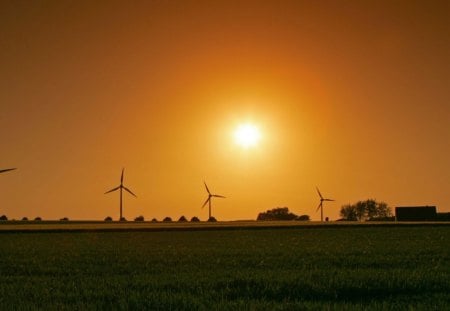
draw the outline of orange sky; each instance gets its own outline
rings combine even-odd
[[[0,168],[19,167],[17,171],[0,174],[0,213],[12,218],[41,216],[45,219],[102,219],[107,216],[118,217],[118,193],[102,194],[119,184],[121,168],[125,166],[125,184],[139,197],[124,196],[124,216],[129,219],[143,214],[146,219],[181,216],[207,218],[207,209],[200,209],[206,195],[203,185],[204,179],[213,191],[229,197],[213,201],[213,214],[218,220],[255,219],[259,212],[286,205],[295,214],[309,214],[315,221],[321,217],[315,211],[318,201],[315,186],[336,201],[325,205],[324,215],[337,220],[341,205],[369,198],[385,201],[390,205],[437,205],[439,212],[450,212],[450,61],[450,1],[103,1],[3,1],[0,5],[0,129],[1,148]],[[232,140],[234,127],[248,120],[261,127],[263,138],[256,149],[242,150]]]

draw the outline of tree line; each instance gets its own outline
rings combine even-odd
[[[352,221],[379,220],[391,220],[393,216],[391,209],[386,202],[379,202],[373,199],[369,199],[367,200],[359,201],[353,204],[347,204],[342,206],[340,212],[341,220]],[[266,221],[293,220],[310,221],[310,215],[303,215],[299,216],[289,211],[288,207],[277,207],[258,214],[257,220]]]
[[[369,200],[359,201],[353,204],[349,204],[341,206],[340,215],[343,220],[353,221],[376,220],[386,220],[393,216],[390,208],[387,203],[383,202],[378,202],[373,199],[367,199]]]

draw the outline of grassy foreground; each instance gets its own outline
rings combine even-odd
[[[0,233],[0,306],[9,309],[137,309],[166,310],[270,310],[315,309],[349,310],[355,309],[392,310],[423,309],[448,310],[450,303],[450,226],[393,227],[337,227],[236,230],[138,232],[57,232],[50,233],[28,232],[14,232]]]

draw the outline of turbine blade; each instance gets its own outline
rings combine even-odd
[[[316,189],[321,199],[323,199],[323,197],[320,191],[316,185]]]
[[[321,208],[322,204],[322,201],[318,206],[316,210],[316,212]]]
[[[204,208],[206,204],[210,201],[210,197],[209,195],[207,199],[202,206],[202,208]]]
[[[210,194],[211,194],[209,189],[205,181],[204,183],[205,187],[209,195]]]
[[[136,197],[137,197],[133,192],[124,186],[123,185],[123,189],[124,189],[131,194]]]
[[[122,169],[121,180],[121,184],[123,184],[124,172],[124,168]]]
[[[217,195],[211,195],[214,197],[223,198],[227,198],[225,196]]]
[[[117,187],[112,189],[104,193],[105,194],[115,191],[121,188],[120,187],[120,186]]]
[[[0,170],[0,173],[8,172],[9,171],[15,170],[18,168],[9,168],[11,169],[6,169]]]
[[[324,199],[324,201],[336,201],[333,199]]]

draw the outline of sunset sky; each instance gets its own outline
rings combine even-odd
[[[119,194],[105,192],[119,185],[121,169],[125,168],[124,183],[138,198],[124,193],[124,215],[128,220],[142,214],[146,219],[180,216],[206,218],[209,210],[200,208],[207,197],[203,181],[215,192],[228,198],[213,200],[213,215],[219,220],[254,219],[260,211],[285,206],[298,215],[309,214],[314,221],[319,219],[317,185],[325,196],[337,200],[324,205],[324,215],[337,220],[341,205],[371,198],[386,202],[392,207],[403,205],[436,205],[439,212],[450,212],[450,1],[189,1],[2,1],[0,7],[0,169],[15,167],[19,170],[0,174],[0,213],[12,218],[91,219],[119,218]],[[234,130],[242,124],[251,124],[260,131],[260,141],[246,149],[235,143]]]

